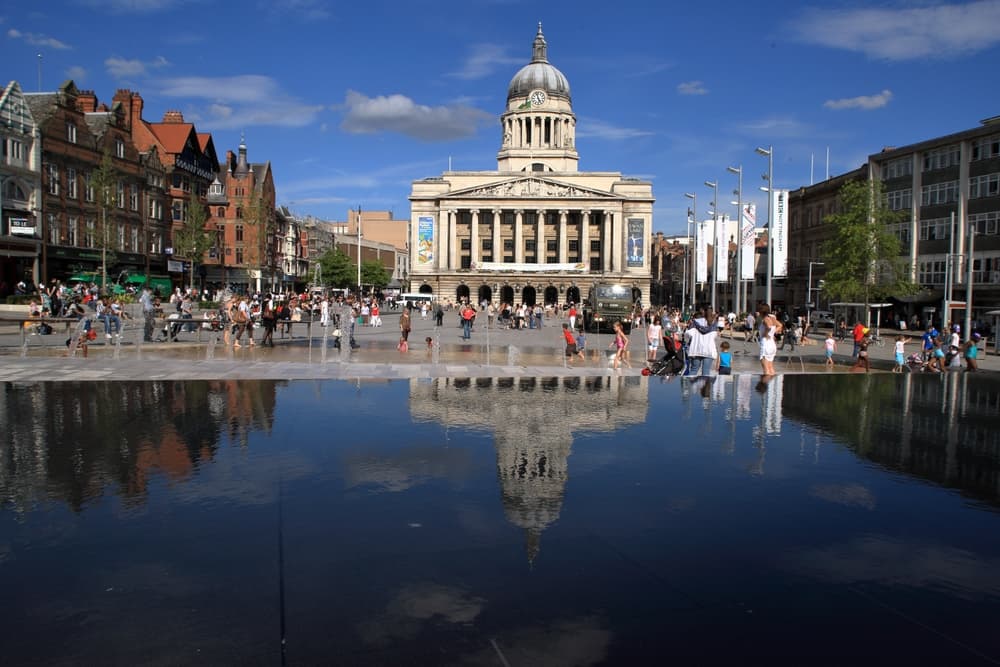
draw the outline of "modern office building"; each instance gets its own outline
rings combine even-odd
[[[505,110],[500,119],[501,142],[495,171],[450,171],[412,183],[409,238],[411,290],[434,293],[445,299],[521,303],[580,301],[594,282],[614,282],[629,286],[636,300],[649,304],[651,267],[647,250],[653,234],[653,197],[651,183],[614,172],[579,172],[575,118],[568,79],[548,61],[546,40],[539,25],[530,62],[518,71],[509,84]]]

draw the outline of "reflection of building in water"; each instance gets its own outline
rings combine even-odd
[[[203,461],[212,459],[225,432],[233,441],[243,443],[251,430],[268,430],[273,421],[276,387],[274,382],[244,382],[222,381],[214,382],[137,382],[49,383],[8,385],[0,400],[0,431],[6,435],[0,446],[0,503],[25,512],[35,503],[51,499],[64,500],[76,512],[111,486],[130,503],[143,503],[151,475],[158,473],[177,481],[187,478]]]
[[[997,426],[1000,409],[1000,382],[990,375],[948,374],[905,374],[901,377],[832,375],[820,379],[813,376],[786,376],[785,381],[786,396],[796,399],[785,401],[784,411],[787,416],[833,433],[860,456],[890,468],[954,488],[977,498],[1000,505],[1000,431]]]
[[[608,432],[645,421],[648,407],[648,379],[643,377],[541,378],[517,378],[441,379],[430,382],[410,380],[410,406],[412,419],[435,421],[450,427],[490,430],[494,433],[501,498],[507,520],[525,530],[528,559],[532,562],[539,552],[541,533],[558,519],[568,479],[568,461],[574,436],[585,432]]]

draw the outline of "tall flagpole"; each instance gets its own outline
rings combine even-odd
[[[357,296],[359,303],[362,297],[361,274],[361,208],[359,204],[357,212],[357,276],[358,294]]]

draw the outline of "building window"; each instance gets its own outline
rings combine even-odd
[[[958,144],[925,152],[923,159],[923,171],[925,172],[959,165],[960,161],[960,148]]]
[[[125,226],[123,223],[119,223],[117,227],[117,249],[122,251],[126,250],[125,242],[126,236],[125,230]]]
[[[919,240],[923,241],[930,240],[940,240],[949,238],[951,235],[951,221],[950,217],[942,217],[944,218],[923,219],[920,221],[919,236]]]
[[[217,217],[220,218],[225,218],[225,207],[218,207],[217,212]]]
[[[176,201],[172,203],[172,219],[175,221],[183,221],[183,205],[181,201]]]
[[[85,221],[84,242],[84,247],[89,248],[94,248],[96,244],[95,242],[96,236],[96,222],[94,218],[89,218]]]
[[[134,253],[139,252],[139,228],[134,226],[130,228],[130,246],[129,250]]]
[[[149,216],[151,219],[158,220],[162,219],[162,202],[152,198],[149,202]]]
[[[66,122],[66,131],[67,141],[70,143],[77,144],[77,128],[75,124],[71,122]]]
[[[601,248],[601,241],[598,239],[594,239],[590,241],[590,248],[591,252],[600,252]]]
[[[924,206],[953,203],[957,201],[959,193],[958,181],[950,181],[921,187],[921,205]]]
[[[912,190],[908,188],[906,189],[898,190],[887,192],[883,195],[886,206],[891,210],[901,210],[911,208],[912,202]]]
[[[467,255],[461,257],[460,264],[460,268],[466,270],[471,268],[471,257]]]
[[[120,139],[115,139],[115,156],[118,158],[125,158],[125,146],[124,142]]]
[[[988,197],[994,197],[1000,195],[1000,173],[994,173],[970,178],[969,198],[972,199]]]
[[[139,211],[139,197],[137,189],[134,187],[130,188],[129,197],[130,210],[135,211]]]
[[[244,239],[244,229],[243,225],[235,225],[235,240],[238,242],[242,242]]]
[[[469,251],[471,248],[471,239],[467,238],[463,238],[461,241],[461,250],[465,251]]]
[[[590,271],[594,273],[600,273],[602,270],[601,261],[599,257],[592,257],[590,260]]]
[[[482,262],[491,262],[494,260],[493,259],[492,255],[484,255],[480,258]]]
[[[118,181],[116,185],[116,199],[117,207],[123,209],[125,208],[125,187],[123,181]]]
[[[503,239],[503,250],[506,252],[512,252],[514,249],[514,241],[511,237],[507,239]]]
[[[59,170],[57,165],[52,164],[48,164],[47,167],[48,193],[52,195],[59,195]]]
[[[504,258],[504,263],[513,263],[514,261],[514,256],[512,255],[505,255]]]
[[[568,239],[568,251],[572,253],[579,253],[579,241],[576,239]],[[735,286],[734,289],[735,292]]]
[[[1000,221],[1000,212],[996,211],[970,215],[969,214],[968,219],[970,226],[974,225],[978,234],[987,234],[994,235],[998,233],[998,221]]]
[[[492,239],[487,238],[482,240],[482,250],[487,251],[492,251],[493,249]]]
[[[536,250],[536,239],[526,239],[525,242],[525,249],[527,252],[534,253]]]
[[[976,161],[1000,157],[1000,134],[992,136],[978,139],[973,143],[971,160]]]
[[[15,139],[10,139],[2,142],[4,150],[4,162],[10,164],[17,166],[23,161],[23,147],[21,142]]]
[[[75,216],[68,216],[67,235],[67,245],[76,246],[78,239],[78,218]]]
[[[55,214],[50,213],[47,217],[49,237],[49,243],[53,245],[58,245],[60,242],[60,229],[58,219]]]
[[[92,174],[88,173],[85,177],[85,201],[88,203],[93,203],[95,200],[95,190],[92,178]]]
[[[918,282],[923,285],[942,285],[945,281],[945,262],[943,259],[939,260],[930,260],[920,261],[918,265]]]
[[[67,168],[67,197],[74,200],[78,198],[78,192],[77,173],[75,168]]]
[[[237,247],[235,250],[235,263],[238,265],[244,265],[244,249],[241,247]]]
[[[909,156],[888,161],[881,166],[882,180],[885,180],[912,175],[912,158]]]
[[[553,240],[546,240],[546,250],[549,252],[556,252],[558,249],[558,245],[557,241]]]

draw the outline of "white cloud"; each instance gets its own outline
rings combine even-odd
[[[195,100],[192,107],[184,112],[207,129],[232,129],[257,126],[301,127],[314,122],[319,112],[323,109],[322,105],[308,104],[283,91],[274,79],[260,75],[242,75],[231,77],[182,77],[166,79],[155,83],[164,97],[181,98],[188,102]]]
[[[791,23],[791,28],[798,41],[863,53],[873,58],[897,61],[924,58],[948,58],[978,52],[1000,43],[1000,0],[980,0],[961,4],[937,4],[898,9],[892,8],[814,9],[806,11]]]
[[[81,4],[100,10],[107,10],[113,13],[146,13],[172,9],[188,2],[190,0],[81,0]]]
[[[698,80],[679,83],[677,87],[677,92],[682,95],[703,95],[708,94],[709,91],[705,87],[702,81]]]
[[[346,112],[340,125],[344,131],[355,134],[370,134],[382,132],[395,132],[424,141],[448,141],[473,135],[481,124],[495,122],[494,116],[478,109],[460,104],[432,107],[418,104],[408,97],[399,94],[371,97],[349,89],[342,107]]]
[[[880,93],[874,95],[828,100],[824,103],[824,107],[829,109],[836,110],[849,109],[856,108],[866,110],[873,110],[886,106],[892,98],[892,92],[886,88]]]
[[[524,58],[516,58],[508,55],[505,47],[493,44],[484,43],[475,45],[473,52],[466,60],[461,70],[450,74],[450,76],[466,80],[479,79],[487,76],[494,72],[497,68],[524,63]]]
[[[78,85],[81,83],[86,81],[87,77],[87,70],[81,66],[72,66],[66,70],[66,78],[71,79]]]
[[[593,119],[581,118],[577,126],[576,136],[579,138],[591,138],[618,141],[653,135],[652,131],[644,130],[633,128],[617,127],[599,120]]]
[[[786,138],[806,136],[810,131],[809,126],[792,117],[786,116],[773,116],[743,123],[738,126],[741,131],[751,134]]]
[[[147,74],[149,69],[159,69],[170,64],[163,56],[158,56],[151,61],[145,62],[138,59],[127,59],[113,56],[108,58],[104,62],[105,66],[109,74],[118,79],[133,77],[143,76]]]
[[[269,0],[265,2],[258,3],[258,10],[281,14],[293,14],[301,18],[309,20],[320,20],[329,18],[331,14],[322,0]]]
[[[67,50],[73,47],[55,38],[49,37],[45,35],[33,33],[25,33],[11,27],[7,32],[8,37],[14,39],[22,39],[29,44],[36,46],[47,47],[58,50]]]

